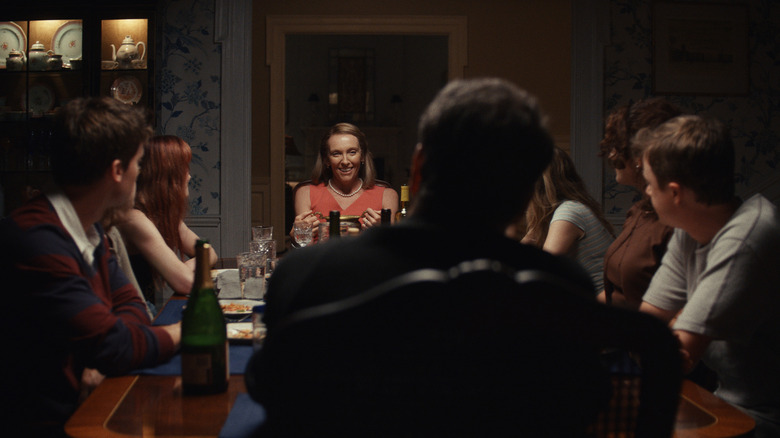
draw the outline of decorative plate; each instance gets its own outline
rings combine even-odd
[[[0,22],[0,66],[6,66],[6,61],[11,50],[26,51],[27,47],[27,38],[22,28],[14,22]]]
[[[58,28],[53,37],[51,47],[55,54],[62,54],[63,63],[69,65],[71,59],[80,59],[82,55],[83,42],[82,37],[83,30],[81,21],[69,21]]]
[[[121,76],[114,81],[111,86],[111,95],[121,102],[128,104],[135,104],[140,101],[142,94],[142,84],[138,79],[132,76]]]
[[[55,95],[53,90],[49,86],[42,84],[37,84],[30,87],[27,94],[23,96],[23,107],[28,111],[35,113],[44,113],[49,111],[53,108],[55,100]],[[28,103],[28,95],[29,97],[29,106]]]

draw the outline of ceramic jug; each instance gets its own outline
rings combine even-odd
[[[47,69],[47,63],[49,55],[53,54],[53,50],[46,51],[43,44],[38,41],[32,46],[28,54],[28,69],[31,71],[43,71]]]
[[[132,61],[138,59],[143,59],[146,50],[145,43],[140,41],[136,43],[130,35],[127,35],[124,39],[118,50],[111,43],[113,60],[119,64],[119,67],[127,69],[132,68]],[[138,47],[139,45],[143,47],[143,51],[139,57]]]
[[[47,70],[55,71],[56,70],[62,70],[63,66],[62,54],[49,54],[47,61]]]
[[[23,70],[26,59],[24,51],[11,50],[6,61],[6,69],[9,71],[19,71]]]

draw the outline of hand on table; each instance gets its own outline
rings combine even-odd
[[[97,370],[92,368],[85,368],[82,374],[81,381],[79,399],[80,402],[83,402],[100,383],[105,379],[105,375],[104,375]]]
[[[363,228],[369,228],[375,226],[381,225],[381,214],[375,210],[371,208],[366,208],[368,209],[361,214]]]

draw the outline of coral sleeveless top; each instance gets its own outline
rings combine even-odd
[[[381,211],[383,197],[384,187],[375,186],[362,192],[354,202],[345,209],[342,209],[334,197],[333,193],[329,190],[326,184],[323,183],[315,185],[310,185],[310,199],[312,211],[321,213],[326,218],[331,210],[336,210],[340,211],[342,216],[351,215],[360,216],[367,208],[371,208],[377,211]]]

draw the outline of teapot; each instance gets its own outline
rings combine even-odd
[[[24,51],[11,50],[6,61],[6,67],[8,71],[20,71],[24,69],[24,65],[26,61]]]
[[[32,46],[28,54],[28,69],[31,71],[43,71],[47,69],[47,63],[49,55],[52,55],[54,52],[50,50],[46,52],[44,46],[40,41],[36,41]]]
[[[111,44],[112,50],[112,59],[118,63],[120,68],[128,69],[132,67],[132,61],[136,59],[143,59],[146,50],[145,43],[141,41],[136,43],[130,35],[127,35],[124,39],[118,50],[115,48],[114,44]],[[143,46],[143,51],[139,57],[138,48],[139,45]]]

